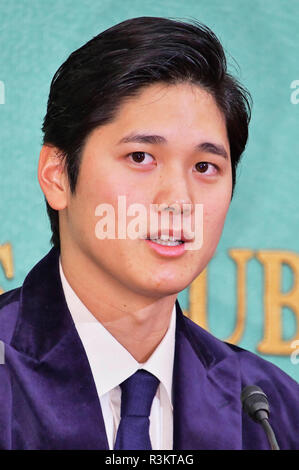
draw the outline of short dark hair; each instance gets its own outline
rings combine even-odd
[[[55,73],[51,85],[46,114],[42,129],[44,133],[43,143],[58,148],[65,162],[71,193],[75,193],[81,158],[84,145],[90,133],[96,128],[112,121],[125,98],[135,96],[146,86],[159,82],[170,84],[188,82],[196,84],[207,90],[214,98],[219,108],[225,116],[231,154],[233,189],[235,185],[236,167],[245,148],[248,137],[248,128],[251,112],[251,97],[247,90],[232,76],[227,71],[227,62],[221,43],[209,28],[195,20],[188,22],[157,17],[140,17],[124,21],[99,34],[71,54]],[[51,242],[55,247],[60,247],[58,211],[52,209],[46,200],[52,232]]]

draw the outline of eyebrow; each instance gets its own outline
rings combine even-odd
[[[164,137],[159,135],[135,134],[129,134],[121,139],[117,144],[128,143],[132,143],[130,142],[138,143],[153,144],[155,145],[160,144],[166,144],[168,140]],[[221,156],[226,159],[228,159],[228,155],[223,145],[210,142],[203,142],[196,145],[194,149],[196,151],[215,154]]]

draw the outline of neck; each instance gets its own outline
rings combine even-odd
[[[78,251],[64,250],[62,245],[61,250],[61,263],[64,274],[71,287],[82,302],[91,313],[130,353],[138,362],[143,363],[148,359],[166,334],[177,294],[156,298],[141,295],[128,289],[94,264],[92,260]]]

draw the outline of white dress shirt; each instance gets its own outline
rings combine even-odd
[[[100,402],[105,425],[106,433],[109,445],[109,449],[113,450],[120,418],[121,390],[119,384],[125,380],[141,368],[146,370],[156,376],[160,381],[152,406],[150,414],[150,437],[153,450],[173,450],[173,417],[172,394],[172,377],[174,356],[175,338],[176,309],[174,305],[168,330],[156,349],[145,363],[138,363],[133,357],[90,312],[78,297],[67,281],[62,269],[60,260],[59,266],[62,285],[67,304],[76,328],[85,350],[90,365]]]

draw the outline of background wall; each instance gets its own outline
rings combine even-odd
[[[105,29],[123,20],[138,16],[158,16],[186,19],[196,18],[211,27],[221,40],[228,55],[230,69],[252,93],[254,104],[249,143],[238,171],[238,181],[220,245],[207,270],[186,290],[179,294],[179,299],[187,314],[207,328],[217,337],[235,342],[273,362],[298,380],[299,376],[299,259],[298,245],[299,143],[298,137],[299,117],[299,2],[294,0],[166,0],[159,2],[151,0],[23,0],[0,1],[0,265],[0,285],[3,291],[20,285],[29,269],[49,250],[50,233],[43,196],[37,181],[37,165],[41,142],[41,127],[46,105],[50,82],[55,71],[71,52]]]

